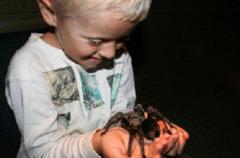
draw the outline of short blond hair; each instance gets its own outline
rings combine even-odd
[[[87,15],[87,17],[93,17],[100,14],[105,11],[112,11],[121,14],[117,14],[116,18],[123,20],[127,20],[132,21],[139,22],[146,18],[147,15],[149,11],[151,3],[152,0],[53,0],[53,8],[59,18],[68,17],[78,18],[83,17]]]

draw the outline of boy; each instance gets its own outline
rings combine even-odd
[[[123,158],[127,157],[126,151],[129,136],[127,131],[118,127],[110,129],[104,136],[101,136],[101,129],[110,117],[110,116],[119,111],[129,112],[135,103],[135,91],[131,59],[124,45],[124,38],[133,30],[137,23],[143,20],[146,16],[150,7],[151,0],[38,0],[39,7],[44,20],[49,25],[54,28],[54,32],[47,32],[44,34],[32,34],[29,39],[23,47],[17,51],[11,61],[6,79],[6,94],[9,104],[14,112],[18,126],[22,136],[21,145],[18,154],[18,158],[35,158],[39,157],[44,158],[64,158],[69,157],[78,158],[96,158],[101,156],[111,158]],[[166,134],[156,139],[151,143],[146,146],[146,155],[150,158],[157,157],[161,158],[161,154],[175,155],[181,152],[185,143],[188,138],[188,133],[179,127],[172,129],[173,135]],[[131,158],[136,158],[141,157],[139,145],[135,140]]]

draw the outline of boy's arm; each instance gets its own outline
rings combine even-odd
[[[99,158],[100,156],[96,153],[92,147],[92,138],[95,131],[83,134],[76,132],[71,135],[67,133],[67,129],[63,128],[59,128],[57,122],[57,110],[55,105],[51,102],[51,98],[49,94],[47,86],[43,83],[39,82],[35,82],[15,80],[8,80],[6,86],[6,93],[8,101],[11,107],[14,112],[18,126],[23,137],[22,140],[24,142],[22,147],[26,153],[29,157],[54,158],[64,158],[68,157],[77,158]]]

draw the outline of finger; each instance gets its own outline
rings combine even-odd
[[[177,153],[180,154],[182,153],[186,143],[186,138],[185,140],[184,132],[179,132],[179,142],[178,143],[179,145]]]
[[[179,131],[183,132],[183,135],[186,141],[187,140],[189,139],[189,133],[185,130],[177,125],[172,123],[173,128],[174,127]]]
[[[183,131],[175,131],[173,132],[177,132],[178,137],[177,142],[172,149],[170,149],[167,153],[167,155],[172,156],[176,156],[178,153],[178,155],[182,153],[184,149],[186,142],[186,138],[185,140]]]
[[[166,150],[168,144],[171,136],[167,134],[163,134],[165,135],[161,135],[160,137],[154,139],[153,143],[155,146],[157,148],[162,151]]]
[[[177,132],[177,130],[173,130],[172,129],[173,133],[170,138],[166,149],[164,152],[164,153],[169,155],[169,154],[174,156],[178,152],[179,140],[179,136]]]
[[[172,135],[171,136],[171,137],[168,144],[168,151],[169,151],[173,149],[174,149],[174,148],[178,142],[179,137],[177,133],[176,133]]]
[[[188,138],[190,137],[188,132],[184,130],[182,130],[184,139],[186,140],[190,139]]]
[[[168,133],[168,128],[166,123],[164,123],[166,122],[161,120],[157,122],[160,128],[160,132],[163,134]]]
[[[171,150],[166,153],[165,154],[165,155],[170,156],[176,156],[177,154],[178,149],[179,145],[178,141]]]

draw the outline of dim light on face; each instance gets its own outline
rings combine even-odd
[[[85,70],[89,70],[97,68],[101,64],[108,60],[112,60],[116,54],[116,50],[121,49],[124,45],[124,37],[130,34],[136,24],[132,22],[120,20],[113,17],[111,12],[107,12],[98,16],[94,19],[88,20],[80,20],[69,18],[67,18],[61,21],[56,28],[57,36],[60,43],[67,56],[75,62],[81,65]]]

